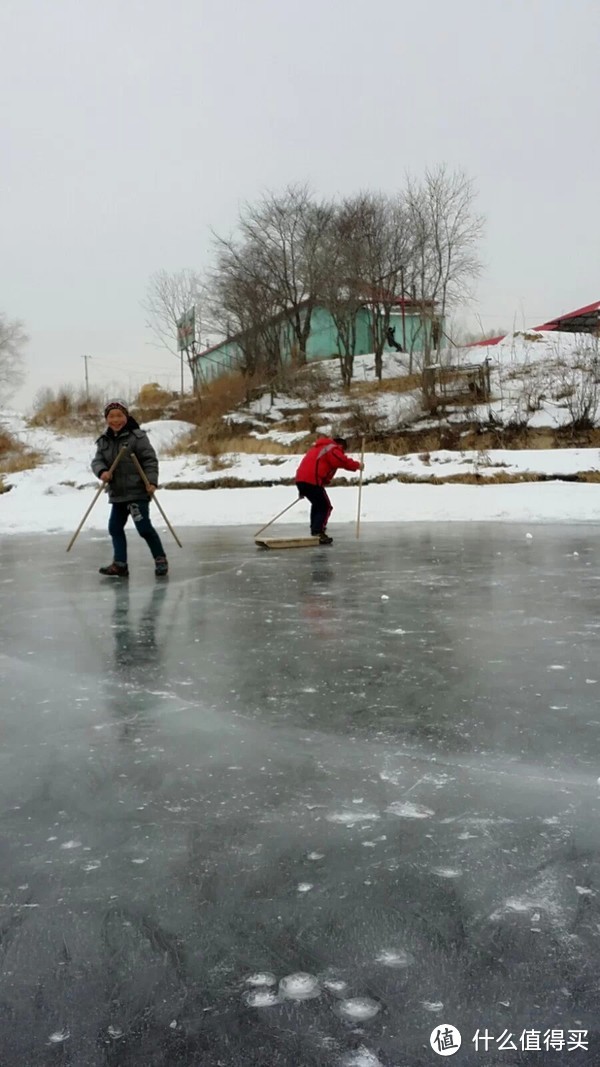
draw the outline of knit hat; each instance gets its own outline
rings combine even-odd
[[[110,411],[116,409],[120,410],[127,416],[129,415],[129,411],[126,402],[120,399],[111,399],[106,405],[104,409],[104,413],[105,419]]]

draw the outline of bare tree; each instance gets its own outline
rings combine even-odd
[[[560,358],[560,343],[553,346],[558,357],[555,374],[558,380],[558,395],[570,416],[570,426],[573,431],[590,430],[595,426],[600,406],[600,344],[598,336],[582,335],[577,338],[577,345],[574,349],[572,359]]]
[[[7,401],[23,382],[25,375],[23,360],[25,347],[28,341],[28,337],[25,331],[23,323],[17,319],[10,320],[7,315],[0,312],[0,400]]]
[[[405,277],[408,290],[420,309],[424,365],[428,364],[433,341],[434,325],[443,323],[449,309],[466,300],[470,293],[470,285],[478,276],[481,269],[478,248],[484,225],[483,217],[475,212],[475,193],[472,181],[461,171],[449,173],[443,165],[436,170],[427,173],[421,183],[408,179],[406,202],[412,239],[412,252]]]
[[[246,376],[251,377],[260,372],[265,372],[269,378],[274,378],[280,370],[282,353],[282,324],[277,301],[267,279],[263,275],[261,258],[256,256],[253,247],[246,245],[239,249],[226,243],[220,243],[217,264],[212,280],[209,304],[214,321],[218,322],[220,331],[241,353],[240,368]]]
[[[358,314],[365,301],[364,285],[362,280],[364,248],[352,201],[345,201],[336,209],[330,230],[321,290],[320,303],[329,312],[337,329],[338,351],[342,381],[347,388],[353,377],[356,348]]]
[[[412,236],[403,196],[387,197],[381,194],[363,193],[345,203],[349,225],[353,228],[358,249],[357,268],[364,305],[370,309],[375,359],[375,373],[381,380],[383,369],[383,351],[393,309],[398,306],[398,300],[402,295],[402,279],[412,253]]]
[[[321,291],[326,255],[326,238],[333,214],[333,207],[327,203],[316,203],[306,185],[291,185],[281,195],[268,194],[256,205],[246,205],[240,216],[238,240],[226,240],[216,236],[217,248],[233,262],[237,261],[244,276],[250,275],[257,286],[263,288],[263,303],[272,304],[290,325],[292,348],[299,364],[306,363],[306,349],[311,327],[311,317]]]
[[[206,320],[202,318],[206,289],[199,272],[189,269],[183,269],[171,273],[161,269],[150,277],[147,288],[146,298],[142,305],[147,315],[146,325],[153,335],[158,346],[172,353],[181,363],[181,392],[184,392],[184,365],[187,364],[195,391],[197,386],[197,376],[195,372],[195,362],[200,343],[200,333],[202,325],[207,325]],[[192,310],[195,314],[195,324],[194,335],[186,337],[184,346],[180,348],[178,344],[178,322]]]

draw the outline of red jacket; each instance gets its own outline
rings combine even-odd
[[[296,482],[302,482],[322,486],[329,484],[338,468],[354,471],[360,469],[360,463],[347,456],[344,451],[332,438],[324,437],[317,440],[314,446],[305,454],[296,472]]]

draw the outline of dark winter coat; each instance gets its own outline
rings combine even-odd
[[[360,469],[360,463],[347,456],[342,448],[332,438],[324,437],[317,440],[315,444],[304,456],[296,472],[295,481],[322,486],[329,484],[338,468],[355,471]]]
[[[97,450],[91,464],[94,474],[98,477],[111,467],[121,448],[125,447],[129,450],[123,455],[108,484],[108,495],[111,503],[123,503],[150,500],[143,481],[131,457],[131,453],[135,454],[150,484],[156,486],[158,482],[159,472],[157,457],[145,431],[141,430],[136,421],[130,417],[124,428],[116,434],[108,427],[96,441]]]

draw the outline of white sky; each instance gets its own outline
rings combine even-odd
[[[600,298],[600,251],[598,209],[600,67],[597,58],[600,24],[599,0],[334,0],[2,0],[0,22],[0,310],[25,320],[30,336],[27,385],[17,399],[26,404],[41,385],[84,384],[83,352],[91,355],[90,384],[130,390],[151,379],[178,386],[176,359],[150,346],[141,305],[149,275],[159,268],[204,267],[210,258],[210,227],[229,233],[241,203],[293,181],[307,181],[322,195],[346,194],[366,187],[393,192],[409,169],[415,176],[440,163],[465,169],[479,189],[479,207],[489,220],[482,252],[487,265],[468,322],[479,316],[485,328],[529,325]]]

